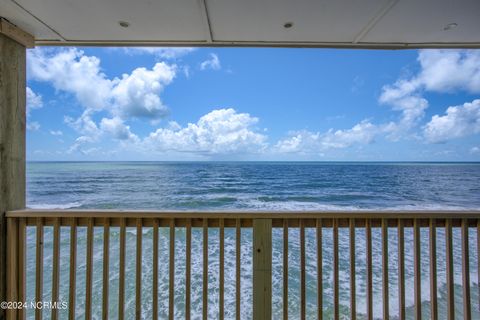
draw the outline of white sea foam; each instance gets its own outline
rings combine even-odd
[[[58,204],[27,204],[27,208],[32,209],[60,209],[64,210],[63,209],[77,208],[82,206],[82,203],[80,202],[70,202],[72,203]]]
[[[390,211],[413,210],[480,210],[480,207],[468,207],[427,203],[423,203],[408,205],[402,205],[390,206],[386,205],[375,207],[362,207],[351,205],[339,205],[315,202],[295,201],[262,201],[255,198],[246,198],[241,200],[242,208],[253,210],[267,210],[290,211],[325,211],[369,211],[373,210]]]
[[[362,210],[361,208],[354,206],[342,206],[330,204],[320,203],[314,202],[292,201],[263,201],[253,198],[247,198],[241,200],[242,204],[242,208],[257,210],[269,210],[292,211],[306,211],[310,210],[327,211],[334,211],[357,210]]]

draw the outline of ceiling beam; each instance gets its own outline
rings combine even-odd
[[[296,42],[242,41],[215,41],[211,42],[201,41],[163,41],[141,40],[134,41],[100,40],[68,40],[64,42],[56,40],[39,39],[35,39],[36,46],[77,46],[106,47],[116,46],[125,47],[199,47],[260,47],[283,48],[327,48],[350,49],[418,49],[431,48],[480,49],[480,42],[423,42],[419,43],[389,42],[382,43],[376,42],[375,43],[365,42],[354,43],[350,42]]]
[[[27,48],[31,48],[35,47],[35,41],[33,36],[14,25],[4,18],[0,17],[0,34],[3,34],[8,37],[14,40],[22,45]]]

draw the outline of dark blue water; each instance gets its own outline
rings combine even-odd
[[[141,209],[194,209],[303,210],[382,209],[462,209],[480,208],[480,163],[359,163],[225,162],[172,163],[158,162],[117,162],[33,163],[27,164],[27,204],[33,208],[94,208],[113,209],[118,208]]]

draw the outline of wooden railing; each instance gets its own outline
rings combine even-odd
[[[60,278],[68,282],[68,298],[63,307],[49,309],[51,319],[60,319],[59,312],[66,312],[65,319],[92,319],[92,309],[101,310],[101,319],[115,318],[126,319],[126,301],[134,299],[135,319],[159,318],[159,260],[168,259],[168,319],[178,318],[176,308],[182,307],[182,319],[189,319],[195,315],[193,310],[201,310],[203,319],[211,317],[209,301],[209,268],[213,262],[209,257],[209,230],[216,229],[218,237],[218,287],[214,292],[218,297],[216,317],[225,319],[225,230],[233,231],[235,242],[235,306],[235,319],[242,319],[243,305],[251,306],[253,319],[272,319],[272,247],[282,240],[282,284],[280,300],[284,303],[275,310],[275,314],[282,314],[283,318],[328,318],[339,319],[342,314],[351,319],[397,318],[406,320],[409,310],[415,319],[422,319],[422,311],[428,311],[431,319],[439,319],[439,303],[437,271],[444,267],[446,276],[446,309],[441,318],[453,319],[461,313],[464,319],[472,319],[472,314],[479,315],[480,249],[480,212],[303,212],[299,213],[279,212],[150,212],[112,211],[53,211],[23,210],[7,212],[8,226],[8,302],[28,302],[22,307],[13,307],[8,310],[8,319],[25,319],[28,312],[36,319],[41,319],[45,308],[33,308],[27,300],[27,286],[34,287],[34,302],[43,301],[47,290],[52,302],[59,302]],[[246,227],[254,231],[251,243],[253,301],[251,305],[241,303],[242,263],[242,232]],[[307,312],[309,297],[306,270],[311,258],[307,258],[306,231],[314,235],[316,262],[316,282],[315,313]],[[288,301],[292,299],[289,284],[289,248],[294,241],[298,245],[299,257],[298,314],[292,315]],[[151,304],[146,315],[142,285],[148,280],[142,279],[142,265],[145,261],[142,243],[146,240],[145,230],[151,231],[152,253]],[[406,304],[406,270],[411,266],[405,263],[405,233],[407,229],[413,233],[413,307]],[[178,248],[175,239],[178,229],[183,231],[185,272],[181,281],[185,288],[182,306],[176,303],[176,286],[179,281],[175,263]],[[193,308],[192,291],[192,258],[196,255],[203,255],[201,308]],[[92,294],[94,272],[94,236],[95,230],[103,235],[101,269],[101,299]],[[359,283],[355,281],[359,271],[358,233],[362,234],[366,275],[364,287],[366,310],[360,311],[357,303]],[[374,315],[374,278],[379,276],[373,263],[377,244],[381,246],[381,296],[382,314]],[[396,256],[397,268],[396,314],[392,314],[390,270],[389,260],[391,256]],[[339,274],[342,259],[348,261],[348,302],[342,301]],[[422,295],[422,262],[429,260],[430,297],[425,305]],[[329,316],[324,300],[325,274],[326,268],[331,270],[332,308]],[[126,261],[135,260],[135,292],[126,292]],[[111,258],[111,230],[119,229],[119,256],[114,262]],[[112,263],[118,263],[118,291],[110,291],[111,267]],[[202,233],[202,251],[192,251],[192,228]],[[127,255],[127,230],[135,230],[135,255]],[[168,252],[159,250],[159,230],[166,230],[169,238]],[[77,268],[85,268],[85,291],[78,293]],[[46,265],[44,246],[50,242],[52,249],[51,265]],[[82,245],[86,246],[85,261],[79,261],[78,248]],[[454,230],[461,232],[461,245],[455,248]],[[60,272],[61,264],[66,258],[68,262],[68,276]],[[437,230],[441,230],[445,245],[438,248]],[[438,252],[445,252],[445,266],[438,265]],[[85,229],[86,241],[80,243],[77,236],[80,229]],[[339,232],[349,234],[347,243],[339,243]],[[61,250],[62,240],[67,236],[70,250]],[[462,309],[456,305],[455,294],[460,289]],[[331,266],[325,264],[325,253],[332,251]],[[455,286],[454,276],[460,272],[462,277],[460,286]],[[472,260],[470,255],[475,256],[478,270],[471,270]],[[117,309],[112,312],[110,303],[113,294]],[[472,282],[477,289],[473,303],[471,294]],[[51,276],[49,283],[45,283],[44,278],[47,268]],[[80,311],[75,306],[80,297],[84,300]],[[272,232],[283,234],[272,243]],[[461,262],[454,260],[454,255],[461,251]],[[380,231],[378,238],[372,237],[372,230]],[[34,284],[25,279],[35,274]],[[328,249],[324,244],[327,240],[326,232],[331,243]],[[45,229],[51,229],[48,240],[45,236]],[[457,262],[461,264],[461,270],[453,269]],[[471,273],[477,275],[477,279],[470,280]],[[392,235],[397,244],[392,248]],[[470,239],[476,233],[476,242]],[[294,230],[295,239],[289,235]],[[429,234],[426,239],[421,232]],[[349,249],[339,251],[341,246]]]

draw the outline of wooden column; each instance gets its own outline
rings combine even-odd
[[[5,301],[7,297],[7,276],[6,272],[7,262],[7,226],[5,215],[7,210],[21,209],[25,207],[25,144],[26,110],[26,46],[18,39],[14,40],[19,34],[19,30],[0,17],[0,301]],[[5,319],[5,310],[0,310],[0,320]]]
[[[254,219],[253,222],[253,284],[253,320],[260,320],[271,319],[272,292],[272,219]]]

